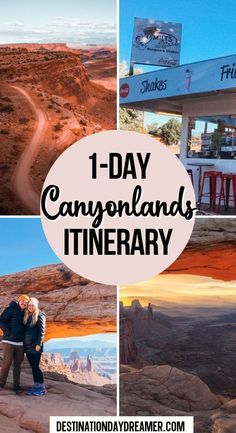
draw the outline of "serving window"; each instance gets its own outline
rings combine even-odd
[[[188,135],[187,158],[199,158],[236,159],[236,115],[218,115],[216,116],[204,116],[192,118],[189,119],[188,131]]]

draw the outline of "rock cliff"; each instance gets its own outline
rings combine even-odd
[[[39,299],[41,309],[44,311],[47,317],[47,339],[53,338],[77,336],[106,332],[116,332],[116,287],[92,282],[72,272],[63,264],[52,265],[44,266],[26,271],[0,277],[0,312],[8,305],[11,300],[15,299],[22,293],[26,293]]]
[[[131,364],[137,361],[137,348],[134,342],[133,332],[131,324],[128,318],[123,317],[121,318],[120,319],[120,362],[123,364]]]
[[[127,366],[121,367],[120,388],[121,402],[120,400],[121,415],[132,416],[138,415],[141,416],[194,416],[194,433],[235,433],[236,429],[236,417],[235,412],[236,404],[236,400],[227,401],[222,397],[214,395],[205,383],[200,380],[197,376],[186,373],[178,369],[166,365],[164,366],[149,366],[139,370]]]

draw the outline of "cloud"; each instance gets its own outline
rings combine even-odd
[[[62,42],[82,44],[84,43],[107,44],[114,44],[116,40],[116,23],[110,22],[96,22],[82,21],[76,18],[72,19],[68,19],[63,17],[57,17],[53,22],[40,26],[35,27],[27,26],[20,22],[7,22],[0,27],[0,43],[6,43],[7,40],[9,43],[18,42],[30,43],[45,42]]]

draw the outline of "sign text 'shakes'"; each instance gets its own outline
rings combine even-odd
[[[140,91],[143,94],[148,92],[159,91],[163,91],[167,89],[167,80],[158,80],[158,78],[156,78],[155,81],[146,80],[142,81]]]

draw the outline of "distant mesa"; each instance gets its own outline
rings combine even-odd
[[[86,369],[88,372],[92,372],[93,370],[93,363],[92,359],[88,354],[87,359]]]
[[[133,317],[133,318],[142,319],[153,319],[154,317],[154,313],[152,304],[149,302],[147,306],[148,307],[143,307],[139,299],[135,299],[131,301],[131,303],[130,307],[124,307],[124,305],[122,301],[120,301],[120,316],[124,316],[130,313]]]
[[[47,353],[43,353],[41,363],[42,368],[45,373],[53,373],[58,379],[63,378],[74,383],[85,384],[97,386],[102,386],[106,384],[114,383],[114,375],[111,375],[104,370],[100,367],[95,367],[92,357],[88,354],[86,360],[82,361],[79,356],[77,359],[65,361],[61,353]]]
[[[81,366],[81,362],[80,359],[74,359],[70,365],[70,369],[72,373],[82,370]]]
[[[69,359],[70,361],[79,360],[80,358],[79,353],[76,351],[71,351]]]
[[[139,300],[138,299],[134,299],[133,301],[132,299],[131,305],[131,309],[134,311],[138,309],[139,311],[139,309],[142,310],[142,306]]]
[[[60,353],[43,353],[42,359],[42,363],[46,366],[45,367],[50,365],[57,366],[63,366],[64,364],[63,359]]]

